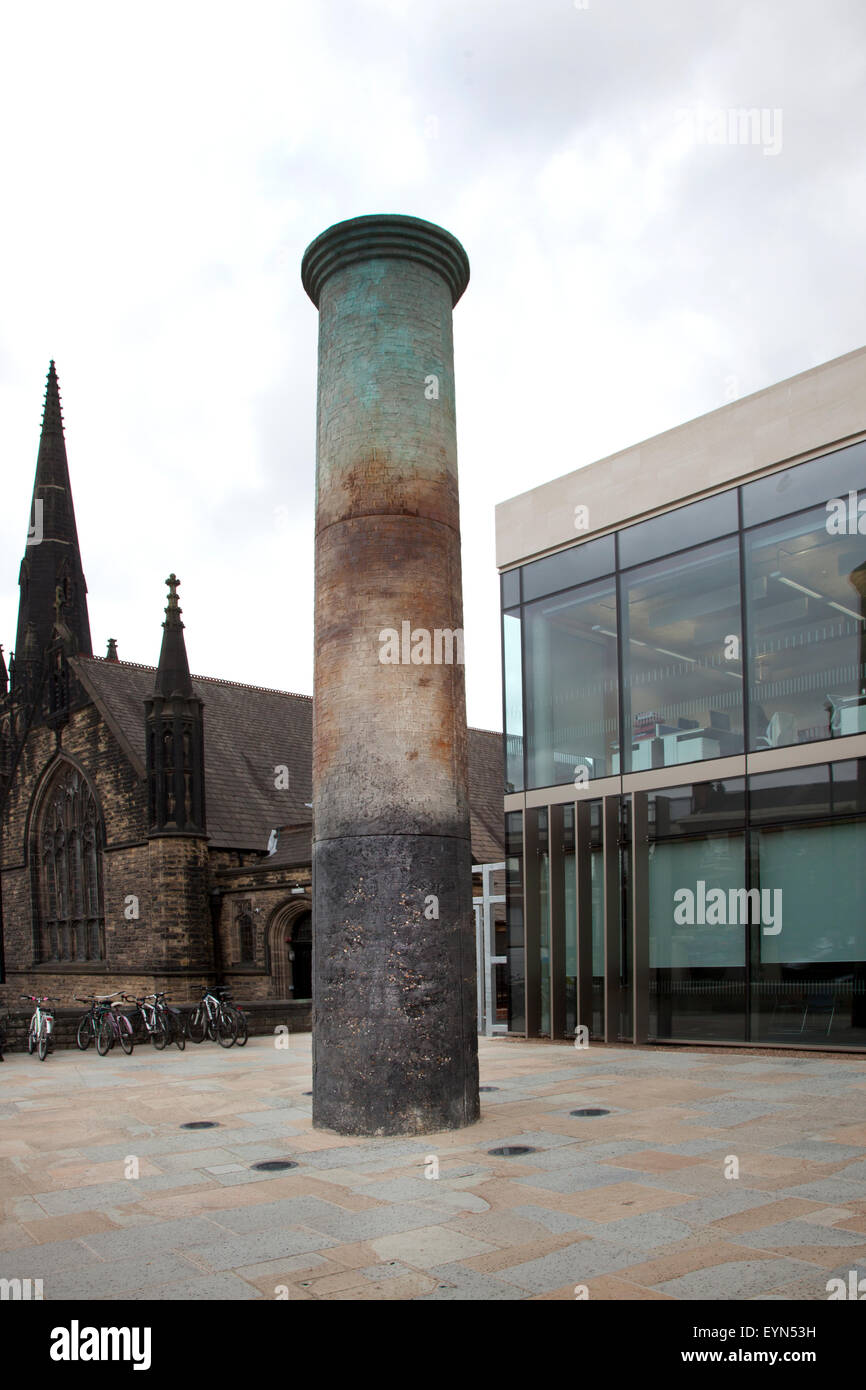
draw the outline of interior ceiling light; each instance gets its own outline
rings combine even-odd
[[[770,574],[770,578],[776,579],[781,583],[802,593],[819,600],[823,599],[822,595],[816,591],[798,583],[782,575],[778,570]]]
[[[784,576],[779,571],[771,573],[770,578],[776,579],[787,586],[825,603],[829,606],[853,618],[860,623],[866,621],[862,615],[849,608],[834,601],[814,590],[798,583]]]
[[[833,601],[827,600],[828,604],[835,609],[845,614],[850,616],[859,622],[866,622],[866,618],[855,612],[855,611]]]
[[[697,659],[689,657],[683,654],[657,647],[654,647],[656,651],[693,664],[697,664]]]

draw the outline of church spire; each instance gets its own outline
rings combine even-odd
[[[158,668],[156,674],[154,693],[170,698],[176,695],[186,699],[194,696],[183,634],[184,626],[180,618],[181,611],[177,592],[180,582],[173,572],[165,582],[169,589],[168,605],[165,610],[166,617],[163,626],[163,636]]]
[[[19,576],[20,594],[15,663],[24,675],[21,663],[27,646],[27,662],[40,668],[55,632],[58,596],[71,650],[89,656],[92,652],[85,582],[81,560],[69,475],[57,374],[53,359],[49,368],[27,539]],[[27,669],[27,677],[33,681],[40,672]]]
[[[173,572],[166,581],[169,591],[159,663],[156,673],[153,692],[145,701],[145,713],[150,837],[206,835],[203,726],[203,702],[195,692],[190,676],[177,591],[180,582]]]

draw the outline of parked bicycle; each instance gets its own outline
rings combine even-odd
[[[223,995],[223,1005],[235,1025],[236,1036],[235,1041],[238,1046],[244,1046],[248,1040],[248,1026],[246,1016],[242,1007],[234,1002],[231,994],[226,991]]]
[[[97,1051],[101,1057],[107,1055],[117,1041],[126,1055],[132,1055],[134,1039],[132,1023],[128,1016],[121,1010],[119,998],[110,1001],[100,1020],[96,1040]]]
[[[186,1022],[180,1009],[169,1004],[164,993],[160,993],[155,996],[157,1005],[163,1013],[164,1019],[168,1029],[170,1040],[174,1042],[177,1047],[181,1051],[185,1049],[187,1032]]]
[[[91,1043],[98,1040],[99,1029],[104,1015],[117,997],[115,993],[111,995],[73,996],[75,1002],[88,1005],[88,1011],[81,1020],[77,1031],[76,1040],[79,1050],[86,1051]]]
[[[125,995],[121,996],[124,1001],[135,1006],[145,1038],[149,1036],[152,1043],[157,1050],[163,1050],[169,1042],[174,1041],[179,1050],[185,1050],[185,1027],[180,1011],[168,1005],[163,991],[136,998]]]
[[[204,991],[200,1003],[196,1005],[189,1020],[188,1033],[191,1041],[198,1044],[204,1041],[205,1037],[218,1041],[220,1045],[226,1048],[231,1047],[237,1039],[238,1033],[237,1022],[223,996],[229,993],[227,987],[214,987]]]
[[[52,1002],[48,996],[39,997],[23,994],[20,999],[35,1005],[34,1012],[31,1018],[28,1036],[28,1051],[31,1055],[35,1050],[41,1061],[45,1060],[52,1045],[52,1038],[54,1023],[53,1010],[49,1007]]]

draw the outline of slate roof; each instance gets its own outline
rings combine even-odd
[[[474,863],[501,862],[504,858],[504,813],[503,804],[504,792],[503,735],[498,732],[469,728],[469,779],[471,840]]]
[[[274,867],[303,867],[311,863],[311,810],[312,698],[208,677],[192,676],[192,685],[204,704],[204,738],[207,829],[212,847],[265,851],[272,828],[284,826],[276,853],[265,862]],[[74,670],[139,775],[145,776],[144,700],[153,690],[156,668],[80,655],[72,660]],[[491,862],[503,859],[503,796],[502,735],[497,732],[469,729],[469,761],[472,849],[474,862]],[[288,789],[276,788],[276,767],[288,768]]]

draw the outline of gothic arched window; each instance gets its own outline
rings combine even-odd
[[[236,913],[236,920],[238,935],[239,962],[248,963],[255,961],[255,937],[252,913],[250,900],[242,900],[237,904]]]
[[[42,799],[34,834],[38,928],[37,959],[41,961],[75,962],[104,959],[104,920],[102,882],[102,839],[99,815],[93,795],[86,781],[76,768],[64,761],[56,771]]]

